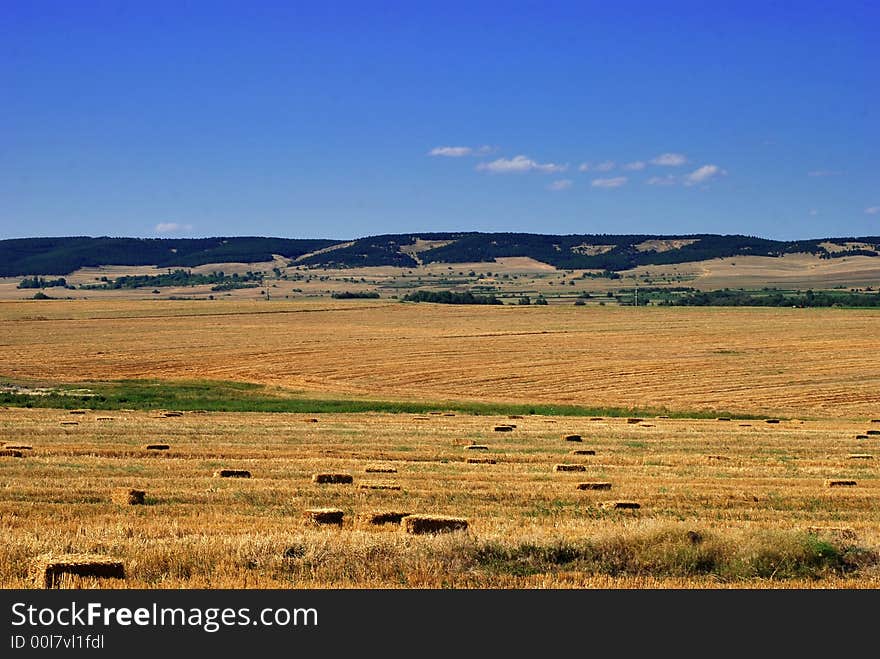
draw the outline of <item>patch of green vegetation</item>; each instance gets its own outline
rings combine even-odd
[[[196,410],[232,412],[327,413],[361,413],[368,412],[424,414],[432,411],[453,412],[478,416],[534,415],[579,417],[584,416],[624,417],[665,415],[671,418],[715,418],[720,415],[741,419],[762,419],[767,417],[752,415],[737,415],[722,411],[694,411],[642,408],[593,407],[570,405],[486,403],[466,401],[393,401],[350,399],[308,398],[295,391],[272,388],[260,384],[209,380],[168,381],[147,379],[133,380],[125,380],[57,385],[35,396],[25,392],[31,385],[0,380],[0,405],[14,407],[105,410],[134,409],[145,410],[162,409],[188,411]],[[48,387],[45,383],[31,386]]]
[[[645,574],[682,577],[712,576],[721,580],[817,578],[852,573],[864,567],[876,565],[880,559],[875,553],[850,545],[838,545],[813,535],[798,531],[757,534],[739,545],[703,532],[687,531],[683,528],[669,528],[627,536],[617,536],[571,541],[559,541],[547,544],[490,542],[474,545],[470,559],[481,569],[491,573],[521,576],[553,572],[561,568],[614,576]]]

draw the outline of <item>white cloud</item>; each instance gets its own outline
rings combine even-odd
[[[645,161],[635,161],[623,165],[622,168],[626,170],[635,171],[639,171],[645,169],[646,165]]]
[[[475,168],[480,171],[487,171],[491,173],[512,173],[533,171],[550,172],[561,172],[567,170],[567,165],[563,165],[552,163],[539,163],[531,159],[524,155],[518,155],[510,159],[500,158],[488,163],[481,163]]]
[[[819,213],[820,212],[816,209],[810,209],[808,213],[811,216],[817,216]]]
[[[833,176],[841,174],[841,171],[829,170],[815,170],[807,172],[808,177],[824,177]]]
[[[562,179],[553,182],[548,185],[546,189],[553,191],[560,191],[568,189],[572,187],[573,181],[569,179]]]
[[[615,166],[615,161],[606,160],[594,166],[593,169],[600,172],[605,172],[613,170]]]
[[[864,212],[867,214],[871,215],[880,214],[880,206],[871,206],[873,207],[869,207],[865,208]]]
[[[725,175],[726,171],[713,164],[709,164],[698,168],[683,178],[685,186],[690,186],[706,182],[717,176]]]
[[[651,185],[666,186],[674,185],[678,183],[678,177],[671,175],[661,176],[656,176],[652,177],[647,180],[647,184]]]
[[[624,176],[618,176],[620,177],[606,178],[600,178],[594,179],[591,183],[592,187],[609,188],[615,188],[623,186],[629,180]]]
[[[162,223],[158,223],[155,227],[155,233],[176,233],[186,231],[191,231],[194,227],[190,224],[183,224],[172,222],[166,222]]]
[[[666,166],[679,166],[684,164],[688,161],[685,155],[677,153],[663,153],[652,159],[651,163],[655,165]]]
[[[475,148],[466,146],[441,146],[431,149],[428,153],[429,156],[440,156],[456,158],[468,156],[484,156],[493,153],[497,148],[489,145],[484,145]]]
[[[578,168],[579,172],[585,172],[590,171],[591,167],[592,169],[592,164],[588,162],[583,162],[585,163],[580,164]]]
[[[428,155],[432,156],[461,157],[471,155],[473,151],[472,147],[460,146],[443,146],[439,147],[435,147],[428,152]]]

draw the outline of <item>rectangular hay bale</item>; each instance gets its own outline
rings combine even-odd
[[[401,490],[401,485],[394,483],[372,482],[363,482],[358,485],[358,489],[369,490],[392,490],[397,491]]]
[[[145,498],[146,492],[142,490],[127,488],[115,488],[111,494],[111,500],[115,503],[123,505],[143,505],[145,502]]]
[[[853,487],[857,485],[857,483],[855,480],[841,479],[829,479],[824,481],[825,487]]]
[[[492,458],[468,458],[467,461],[468,464],[496,464],[496,460]]]
[[[251,474],[249,471],[240,469],[220,469],[213,472],[213,477],[228,478],[250,478]]]
[[[125,572],[123,563],[109,556],[82,554],[68,554],[64,555],[40,557],[36,559],[32,567],[34,577],[46,590],[57,586],[65,575],[69,575],[81,577],[106,578],[125,579]]]
[[[343,473],[315,473],[312,477],[312,482],[320,484],[349,484],[353,483],[353,477],[351,474]]]
[[[610,490],[612,486],[611,482],[594,481],[590,482],[582,482],[577,484],[577,490]]]
[[[575,442],[581,442],[582,438],[580,434],[566,434],[562,436],[564,441]]]
[[[365,473],[397,473],[397,469],[393,467],[387,466],[375,465],[372,465],[365,467]]]
[[[446,532],[465,531],[468,529],[468,519],[441,515],[435,515],[417,514],[404,516],[401,521],[402,527],[405,532],[411,534],[433,534]]]
[[[641,508],[640,504],[636,502],[628,501],[613,501],[609,502],[605,502],[602,507],[607,509],[622,510],[636,510]]]
[[[593,449],[575,449],[570,452],[571,455],[596,455],[596,451]]]
[[[553,472],[582,472],[586,471],[586,466],[578,464],[556,464],[553,468]]]
[[[341,509],[333,508],[315,508],[304,511],[304,516],[312,522],[318,525],[333,525],[341,527],[343,523],[344,513]]]

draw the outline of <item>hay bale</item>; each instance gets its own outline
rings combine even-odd
[[[312,475],[312,482],[319,484],[349,484],[353,483],[353,477],[351,474],[343,473],[316,473]]]
[[[447,412],[442,414],[443,417],[455,417],[456,415],[455,413]]]
[[[165,411],[162,416],[165,418],[179,417],[183,416],[183,412],[177,411]]]
[[[873,459],[873,454],[857,453],[855,454],[849,454],[847,459],[864,459],[869,460]]]
[[[871,436],[875,436],[880,435],[880,430],[867,430],[864,434]]]
[[[644,427],[648,428],[653,427],[655,426],[653,424],[643,423],[639,425],[641,426],[639,427]]]
[[[316,418],[307,418],[302,420],[304,421],[302,422],[309,423],[318,423],[318,419]]]
[[[0,457],[5,457],[24,458],[24,452],[20,450],[15,450],[11,449],[5,448],[0,448]]]
[[[505,425],[498,425],[494,427],[494,431],[497,432],[508,432],[512,431],[515,427],[515,426],[507,424],[503,424]]]
[[[66,420],[60,422],[60,425],[65,426],[74,426],[79,425],[79,422],[74,420]]]
[[[99,416],[95,417],[96,422],[97,421],[110,421],[115,420],[115,417],[107,416]]]
[[[364,490],[390,490],[397,491],[401,490],[401,486],[399,484],[387,482],[363,482],[358,485],[358,488]]]
[[[485,445],[473,444],[464,447],[468,450],[474,450],[485,451],[489,450],[489,447]]]
[[[386,511],[379,511],[368,513],[363,517],[367,523],[373,525],[400,524],[402,519],[410,514],[409,512]]]
[[[777,419],[766,419],[765,422],[769,424],[779,424],[781,420]]]
[[[596,451],[592,449],[575,449],[570,452],[571,455],[595,455]]]
[[[374,465],[370,465],[364,468],[365,473],[397,473],[397,469],[393,467],[388,466]]]
[[[66,554],[57,556],[45,556],[37,558],[32,565],[33,574],[38,583],[45,589],[51,589],[60,584],[63,576],[68,575],[83,577],[125,579],[125,572],[123,563],[109,556],[84,554]]]
[[[640,504],[635,502],[629,501],[612,501],[610,502],[606,502],[602,504],[602,507],[607,509],[622,510],[636,510],[640,508]]]
[[[825,487],[853,487],[857,485],[857,482],[854,480],[840,479],[829,479],[824,481]]]
[[[159,451],[169,450],[170,448],[169,444],[156,443],[154,444],[148,444],[144,446],[144,450]]]
[[[511,419],[522,419],[524,418],[523,415],[513,414],[515,415],[508,415],[508,418]]]
[[[28,451],[32,451],[32,446],[28,445],[4,443],[4,448],[12,450]]]
[[[828,526],[811,526],[807,528],[807,532],[811,534],[820,536],[825,535],[842,540],[857,540],[857,535],[855,530],[850,527]]]
[[[727,417],[719,417],[718,416],[717,421],[722,421],[727,422],[731,421],[731,418]]]
[[[466,462],[469,464],[496,464],[496,459],[490,458],[468,458]]]
[[[221,469],[213,471],[213,477],[228,478],[250,478],[251,474],[249,471],[240,469],[230,469]]]
[[[600,421],[604,420],[604,417],[592,417],[591,416],[590,421]]]
[[[127,488],[114,488],[111,494],[111,500],[115,503],[123,505],[143,505],[145,502],[145,498],[146,492],[142,490]]]
[[[750,427],[753,425],[749,423],[740,423],[739,426],[742,427]]]
[[[86,412],[86,410],[82,410],[78,409],[76,410],[71,410],[70,409],[69,414],[74,415],[84,415]]]
[[[864,434],[859,434],[855,436],[855,439],[859,440],[863,440],[868,439],[868,435]]]
[[[644,419],[640,418],[627,418],[626,422],[629,424],[636,424],[640,423],[644,421]]]
[[[586,466],[579,464],[557,464],[553,466],[553,472],[582,472],[586,471]]]
[[[344,512],[336,508],[315,508],[304,511],[304,516],[313,523],[319,525],[332,525],[341,527],[343,523]]]
[[[727,456],[721,455],[706,455],[707,459],[712,460],[714,460],[723,461],[731,459]]]
[[[566,434],[562,436],[564,441],[575,442],[582,442],[582,437],[578,434]]]
[[[576,488],[579,490],[610,490],[612,486],[611,482],[594,481],[589,482],[582,482],[577,484]]]
[[[413,514],[402,517],[401,522],[403,530],[407,533],[412,534],[433,534],[446,532],[463,531],[467,531],[468,527],[468,519],[439,515]]]
[[[872,419],[871,418],[870,423],[875,423],[880,424],[880,419]]]
[[[439,416],[443,414],[442,413],[441,411],[429,411],[428,414],[431,415]]]
[[[420,421],[425,420],[429,420],[429,417],[427,416],[415,416],[411,419]]]

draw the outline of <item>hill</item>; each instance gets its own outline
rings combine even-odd
[[[461,263],[492,262],[499,258],[528,257],[560,269],[594,269],[615,272],[642,266],[697,262],[736,256],[757,256],[776,257],[788,254],[805,253],[828,259],[859,255],[880,257],[880,236],[829,238],[790,241],[780,241],[751,236],[706,234],[676,235],[545,234],[460,232],[452,233],[386,234],[345,241],[325,239],[295,239],[264,237],[221,237],[190,239],[158,239],[111,237],[67,237],[10,239],[0,241],[0,276],[65,275],[83,267],[152,265],[160,267],[191,267],[215,263],[253,263],[269,261],[277,254],[302,266],[320,268],[353,268],[369,266],[390,266],[410,268],[433,263]]]

